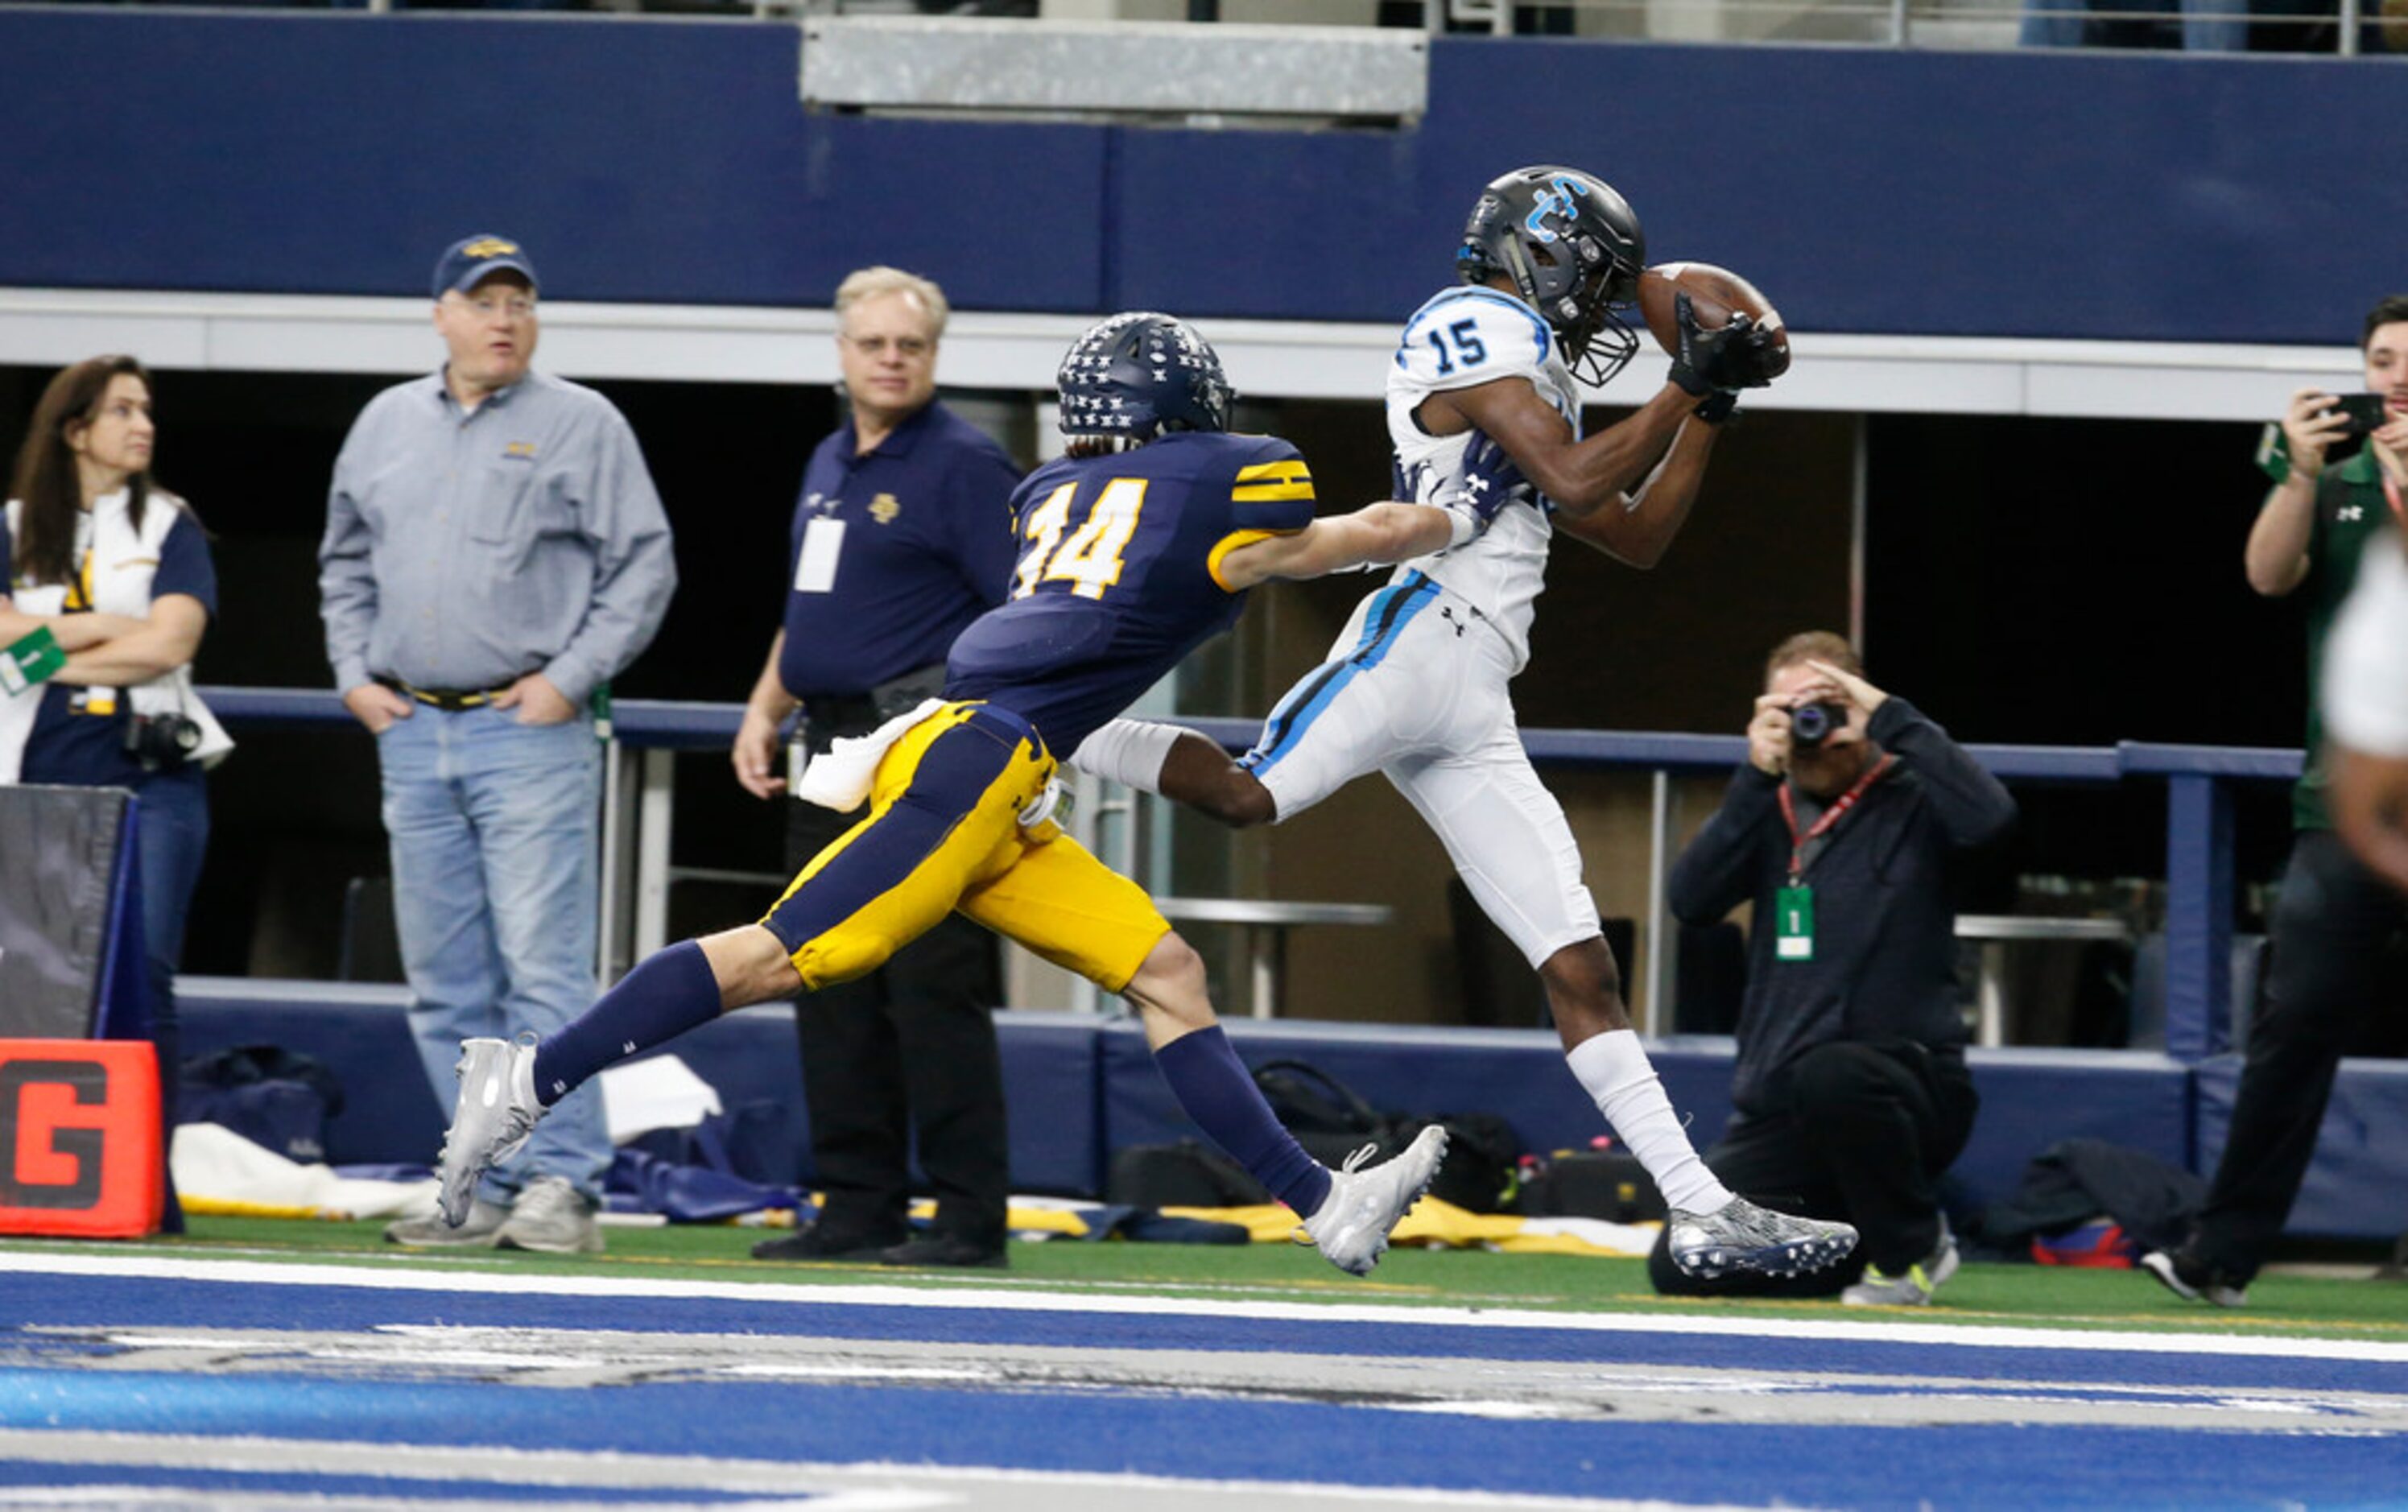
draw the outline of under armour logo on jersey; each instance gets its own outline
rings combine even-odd
[[[2336,512],[2337,520],[2343,522],[2353,522],[2360,520],[2363,516],[2363,506],[2352,504],[2340,507]]]
[[[1538,197],[1525,223],[1526,228],[1536,240],[1550,244],[1557,239],[1556,232],[1545,223],[1548,217],[1559,215],[1569,220],[1576,215],[1574,196],[1585,196],[1589,192],[1585,184],[1574,179],[1559,176],[1550,179],[1550,192]]]

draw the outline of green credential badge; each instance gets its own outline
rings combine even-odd
[[[1776,925],[1775,945],[1777,960],[1811,960],[1813,956],[1813,898],[1811,886],[1799,884],[1777,889],[1775,897]]]
[[[0,693],[12,698],[33,689],[64,668],[66,656],[48,626],[41,627],[0,650]]]

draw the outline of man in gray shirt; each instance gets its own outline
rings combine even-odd
[[[328,655],[347,708],[378,740],[400,945],[412,994],[411,1025],[440,1107],[452,1103],[453,1064],[464,1038],[552,1032],[581,1012],[595,996],[600,753],[591,713],[595,691],[637,656],[655,633],[677,583],[669,527],[630,426],[601,395],[530,369],[538,337],[537,274],[517,243],[487,235],[456,242],[436,266],[434,323],[449,352],[440,372],[381,392],[356,420],[336,466],[319,562]],[[393,1241],[593,1253],[604,1247],[594,1217],[611,1153],[597,1091],[589,1087],[558,1107],[523,1151],[490,1173],[464,1226],[405,1219],[386,1231]]]

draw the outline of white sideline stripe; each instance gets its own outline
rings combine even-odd
[[[830,1286],[486,1272],[471,1273],[158,1257],[0,1252],[0,1273],[99,1276],[259,1286],[317,1287],[499,1295],[737,1302],[773,1304],[878,1306],[928,1310],[1158,1316],[1577,1332],[1674,1334],[1936,1345],[2004,1349],[2072,1349],[2119,1353],[2273,1358],[2408,1363],[2408,1343],[2280,1335],[2193,1334],[1856,1320],[1564,1313],[1524,1309],[1352,1303],[1321,1304],[1147,1297],[1110,1297],[991,1289],[928,1290],[875,1285]]]
[[[780,1493],[814,1512],[883,1512],[888,1509],[969,1505],[954,1494],[928,1498],[930,1488],[976,1490],[1001,1482],[1019,1488],[1204,1493],[1260,1506],[1263,1498],[1551,1512],[1743,1512],[1727,1505],[1567,1497],[1443,1488],[1380,1487],[1241,1479],[1211,1480],[1160,1476],[890,1462],[787,1462],[651,1454],[236,1436],[195,1436],[84,1431],[0,1428],[0,1459],[78,1466],[99,1464],[296,1476],[335,1474],[403,1479],[491,1481],[514,1485]],[[838,1483],[833,1491],[811,1481]]]

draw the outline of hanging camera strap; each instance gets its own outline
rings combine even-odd
[[[1792,839],[1787,885],[1777,889],[1774,903],[1774,959],[1801,962],[1814,959],[1815,911],[1813,889],[1803,881],[1807,847],[1830,832],[1863,796],[1897,761],[1895,755],[1886,753],[1847,790],[1830,804],[1802,835],[1799,829],[1792,784],[1784,780],[1778,790],[1778,801]]]
[[[1804,833],[1799,832],[1791,784],[1784,782],[1778,789],[1778,802],[1793,841],[1788,871],[1789,884],[1793,888],[1801,885],[1805,863],[1804,852],[1808,844],[1830,832],[1877,780],[1881,779],[1898,761],[1896,755],[1887,752],[1842,796],[1835,799]]]

